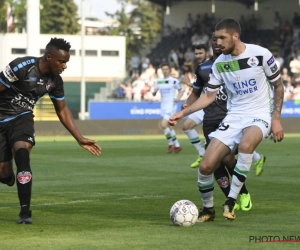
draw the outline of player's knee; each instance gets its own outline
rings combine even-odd
[[[245,153],[247,154],[248,152],[248,154],[253,153],[254,149],[254,145],[253,147],[252,143],[246,141],[241,143],[240,143],[238,148],[238,152]]]
[[[10,180],[13,173],[12,166],[12,161],[7,161],[5,162],[1,162],[0,165],[0,182],[2,182],[1,180],[9,179]]]
[[[25,148],[21,148],[17,150],[15,154],[15,162],[17,166],[17,170],[18,172],[27,171],[31,171],[30,166],[29,151]]]
[[[203,160],[202,160],[199,167],[199,170],[202,175],[209,175],[213,173],[214,167],[215,166],[213,166],[207,162]]]

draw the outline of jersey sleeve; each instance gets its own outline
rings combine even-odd
[[[205,84],[203,79],[199,73],[201,69],[200,70],[200,65],[198,65],[195,72],[195,78],[193,82],[193,88],[196,89],[203,89],[204,85]]]
[[[26,60],[21,62],[19,58],[17,58],[8,64],[0,74],[0,83],[4,85],[5,87],[9,88],[16,82],[25,78],[27,73],[27,68],[25,67],[27,64]],[[28,59],[28,64],[32,64],[35,63],[35,59],[31,58],[32,59]]]
[[[179,80],[177,79],[173,79],[174,81],[174,85],[175,89],[179,90],[180,92],[182,89],[182,87]]]
[[[266,75],[270,82],[273,82],[279,79],[281,76],[279,68],[278,68],[273,55],[268,49],[266,49],[264,50],[263,61],[263,67]]]
[[[49,94],[50,98],[58,101],[60,100],[64,100],[65,99],[64,92],[63,81],[61,77],[60,76],[55,79],[55,88],[50,91]]]
[[[216,64],[215,66],[215,62],[212,66],[209,76],[208,83],[208,87],[206,89],[207,91],[214,92],[219,90],[219,88],[223,83],[222,77],[221,76],[217,69]]]

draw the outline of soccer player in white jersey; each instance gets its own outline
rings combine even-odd
[[[256,45],[243,43],[240,39],[241,30],[238,22],[231,18],[226,18],[217,23],[215,30],[218,45],[221,49],[222,53],[213,64],[208,87],[207,92],[198,99],[194,104],[172,116],[168,122],[172,125],[176,125],[177,121],[189,114],[205,107],[214,101],[219,87],[224,82],[228,93],[228,113],[220,125],[217,131],[210,133],[211,141],[200,164],[198,175],[198,186],[203,190],[201,197],[204,207],[208,209],[214,210],[213,193],[213,173],[215,169],[220,163],[224,156],[234,150],[238,144],[238,160],[235,167],[228,197],[223,206],[223,217],[230,220],[235,220],[234,208],[236,199],[251,167],[252,158],[253,152],[260,142],[267,137],[272,131],[274,143],[279,142],[283,140],[284,134],[280,119],[283,100],[284,92],[281,76],[273,55],[268,49]]]
[[[196,131],[195,127],[203,123],[204,111],[200,110],[188,116],[188,117],[184,122],[182,129],[189,139],[192,145],[194,146],[198,153],[198,157],[196,161],[191,164],[191,168],[195,168],[199,167],[199,165],[205,152],[205,150],[201,143],[201,141],[197,131]],[[204,44],[196,45],[194,49],[195,57],[199,65],[206,61],[209,55],[208,47]],[[185,104],[182,105],[182,109],[188,106],[190,102],[194,102],[198,97],[195,93],[194,88],[193,91],[187,100]],[[188,77],[183,77],[183,83],[191,87],[193,87],[194,82],[189,81]],[[201,75],[199,77],[199,66],[198,66],[195,73],[195,77],[194,81],[198,81],[202,80]]]
[[[163,74],[163,78],[156,79],[155,84],[155,88],[153,92],[154,97],[158,91],[160,91],[161,97],[161,114],[162,118],[161,125],[163,129],[165,137],[168,141],[168,145],[167,153],[171,154],[174,150],[174,153],[178,153],[181,151],[181,147],[176,137],[176,134],[174,130],[168,123],[169,118],[176,112],[177,108],[177,103],[182,96],[184,92],[178,79],[171,76],[170,73],[170,66],[166,63],[162,63],[160,66]]]

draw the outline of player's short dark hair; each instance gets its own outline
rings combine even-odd
[[[69,51],[71,47],[70,43],[65,40],[61,38],[58,38],[54,37],[56,38],[51,38],[50,42],[46,45],[45,53],[49,53],[50,52],[54,49],[59,50],[65,50],[63,51],[69,52]]]
[[[241,29],[240,25],[235,19],[231,18],[226,18],[224,19],[223,19],[216,24],[215,29],[216,31],[224,29],[231,34],[235,33],[239,33],[237,34],[241,35]]]
[[[202,49],[206,51],[208,51],[208,46],[205,44],[198,44],[194,46],[194,50],[197,49],[198,50]]]

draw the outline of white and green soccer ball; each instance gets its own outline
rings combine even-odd
[[[170,218],[174,225],[183,226],[192,226],[196,223],[199,214],[197,206],[192,202],[188,200],[180,200],[176,202],[175,202],[170,211]]]

